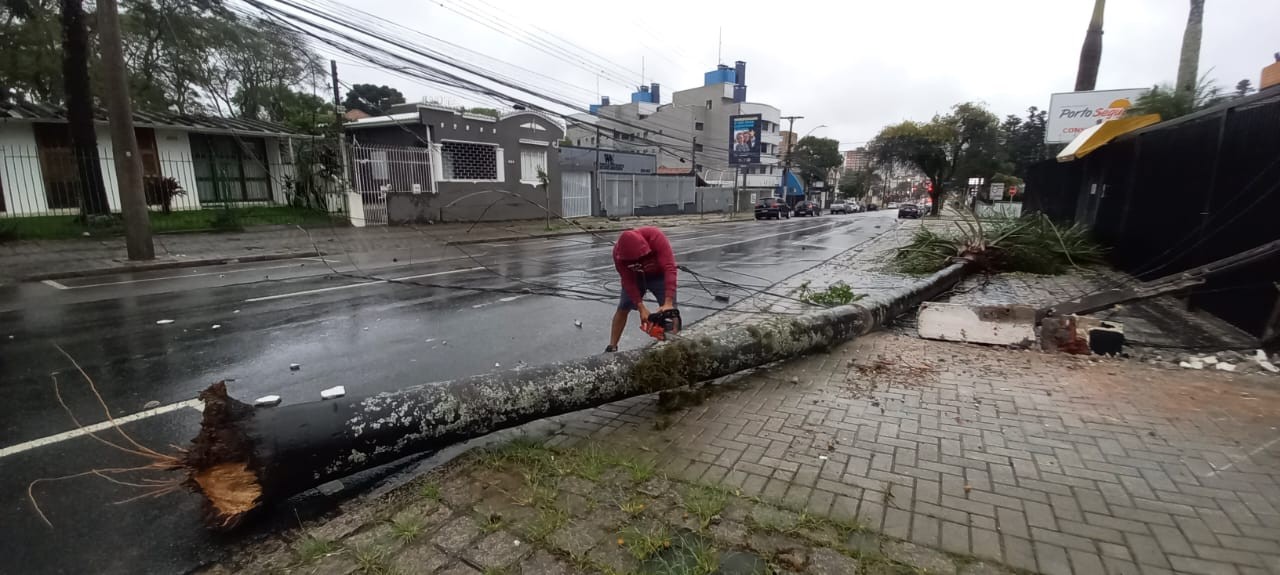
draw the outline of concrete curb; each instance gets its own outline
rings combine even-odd
[[[222,257],[122,265],[118,266],[34,274],[19,277],[17,281],[26,282],[98,276],[116,273],[127,273],[182,268],[257,262],[261,262],[321,256],[325,253],[312,250],[308,251],[235,257]]]
[[[546,239],[567,236],[572,236],[603,233],[616,233],[631,227],[619,227],[614,228],[589,230],[579,230],[542,234],[531,234],[502,236],[491,238],[483,238],[455,240],[448,240],[443,243],[447,246],[454,245],[464,245],[501,242],[510,242],[528,240]],[[687,226],[722,224],[754,221],[745,219],[724,220],[705,222],[689,222],[672,225],[658,224],[658,227],[665,228]]]

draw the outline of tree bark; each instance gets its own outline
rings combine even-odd
[[[1190,102],[1193,110],[1198,74],[1198,66],[1201,42],[1204,6],[1204,0],[1190,0],[1190,7],[1182,43],[1175,90],[1175,96],[1180,100]]]
[[[68,124],[75,163],[81,185],[81,215],[110,214],[110,208],[104,183],[98,150],[93,110],[94,106],[88,67],[89,53],[88,30],[82,0],[61,0],[62,63]]]
[[[1102,51],[1103,20],[1105,7],[1105,0],[1095,0],[1094,8],[1081,51],[1074,91],[1090,91],[1095,89]]]
[[[201,394],[205,407],[201,430],[184,456],[189,487],[205,496],[207,521],[216,528],[232,528],[259,507],[332,480],[405,457],[543,418],[585,409],[635,396],[705,381],[822,349],[863,334],[950,287],[964,275],[967,265],[955,264],[914,285],[862,301],[785,320],[733,328],[704,336],[679,339],[642,350],[601,355],[528,369],[485,374],[452,381],[422,385],[362,398],[348,398],[257,409],[228,397],[224,383],[215,384]]]

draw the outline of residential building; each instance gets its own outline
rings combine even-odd
[[[797,137],[795,133],[784,130],[779,132],[781,139],[779,146],[779,155],[784,161],[791,152],[792,147],[797,143]]]
[[[294,138],[300,137],[287,127],[259,120],[141,112],[135,112],[133,120],[146,183],[172,177],[183,194],[170,206],[177,210],[192,210],[215,206],[288,204],[289,183],[294,174],[291,151]],[[64,108],[26,103],[0,105],[0,217],[79,214],[86,178],[77,164]],[[119,212],[121,207],[114,160],[115,153],[104,113],[98,113],[95,119],[102,179],[110,211]],[[145,190],[148,205],[160,207],[163,202],[150,184]]]
[[[353,150],[353,183],[370,223],[407,223],[437,221],[513,220],[546,217],[548,207],[554,216],[563,211],[558,144],[564,137],[564,128],[544,114],[520,109],[497,118],[432,104],[416,103],[393,106],[389,115],[361,119],[344,125]]]
[[[702,86],[673,92],[670,103],[662,103],[661,87],[657,84],[639,87],[626,104],[611,104],[607,96],[599,104],[591,106],[592,114],[578,114],[569,118],[567,132],[569,140],[575,144],[657,155],[660,169],[674,171],[682,168],[687,171],[695,163],[698,176],[708,185],[733,187],[735,176],[742,196],[740,206],[762,196],[779,194],[782,181],[780,158],[779,109],[771,105],[747,101],[746,62],[739,61],[732,67],[722,65],[704,74]],[[747,166],[731,166],[728,161],[730,137],[729,117],[744,114],[760,114],[763,123],[761,137],[762,151],[760,164]]]
[[[843,151],[844,159],[843,169],[847,171],[863,171],[869,168],[871,161],[871,153],[864,147],[859,147],[852,150]]]

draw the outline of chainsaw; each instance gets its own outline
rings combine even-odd
[[[680,314],[678,310],[673,308],[668,310],[656,312],[649,314],[648,318],[642,321],[640,326],[641,330],[659,341],[665,341],[667,333],[679,333],[682,323]]]

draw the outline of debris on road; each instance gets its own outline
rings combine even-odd
[[[1267,353],[1260,349],[1255,351],[1254,360],[1260,367],[1272,373],[1280,373],[1280,368],[1268,361]]]
[[[162,319],[156,321],[157,326],[158,325],[165,325],[174,323],[174,320],[170,319]]]
[[[340,398],[345,396],[345,386],[338,385],[321,391],[321,397],[326,400]]]
[[[281,403],[282,399],[280,395],[265,395],[254,400],[254,407],[272,407]]]
[[[1095,354],[1104,355],[1119,355],[1124,343],[1123,325],[1117,322],[1100,320],[1096,318],[1074,315],[1044,317],[1041,327],[1040,336],[1041,349],[1047,352],[1062,352],[1083,355]]]
[[[289,367],[290,371],[296,371],[300,370],[300,364],[295,363],[291,363]]]
[[[147,410],[156,408],[160,407],[161,403],[157,400],[152,400],[147,402],[143,405],[143,409]]]
[[[1036,341],[1035,326],[1036,311],[1033,307],[1014,305],[970,306],[946,303],[926,302],[921,305],[917,320],[920,337],[927,339],[1024,347],[1028,347]]]
[[[580,320],[576,319],[575,318],[574,323],[575,327],[581,329],[583,324]]]
[[[1193,360],[1189,361],[1183,361],[1179,363],[1179,366],[1184,368],[1191,369],[1199,370],[1204,368],[1204,363],[1199,360]]]
[[[714,294],[713,297],[716,302],[726,303],[730,301],[730,297],[726,294]]]
[[[213,324],[211,327],[211,329],[216,330],[221,328],[221,325],[219,324]]]
[[[1216,369],[1223,371],[1234,372],[1236,369],[1236,365],[1224,362],[1219,362],[1215,364]]]

